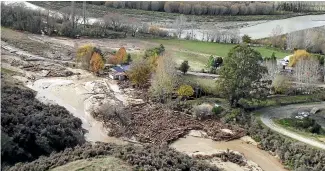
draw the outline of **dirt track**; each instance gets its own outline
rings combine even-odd
[[[307,144],[316,147],[320,148],[325,150],[325,144],[320,142],[303,136],[294,132],[285,129],[275,124],[272,119],[275,118],[283,118],[288,117],[294,112],[303,109],[310,109],[314,107],[323,108],[325,107],[325,102],[319,102],[321,103],[303,104],[291,105],[279,107],[274,107],[262,109],[258,111],[261,115],[261,121],[268,127],[274,131],[289,137]]]

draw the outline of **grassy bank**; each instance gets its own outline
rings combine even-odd
[[[240,103],[244,109],[257,109],[265,107],[276,106],[286,105],[293,104],[306,103],[311,102],[315,102],[324,101],[325,99],[325,94],[323,94],[319,93],[321,94],[303,95],[290,96],[276,97],[268,98],[264,100],[241,100]]]
[[[313,139],[317,141],[324,142],[325,138],[324,129],[321,134],[317,134],[309,132],[307,131],[309,130],[305,130],[299,129],[294,127],[292,121],[293,123],[292,119],[274,119],[276,120],[272,120],[279,126],[296,133],[302,136],[307,137]]]

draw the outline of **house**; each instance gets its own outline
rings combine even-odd
[[[129,65],[125,65],[121,66],[116,66],[111,68],[111,73],[110,71],[109,76],[111,79],[118,80],[125,80],[127,78],[126,71],[130,70],[129,69]]]

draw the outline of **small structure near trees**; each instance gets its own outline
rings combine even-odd
[[[116,80],[125,80],[127,78],[127,74],[126,73],[129,69],[129,65],[124,65],[122,66],[118,66],[111,68],[111,71],[109,75],[110,78]]]

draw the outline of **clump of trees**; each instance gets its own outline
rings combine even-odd
[[[170,99],[174,91],[178,84],[177,80],[178,82],[177,76],[178,78],[176,67],[177,69],[176,64],[171,57],[167,55],[162,55],[164,56],[159,56],[157,60],[157,66],[153,73],[153,78],[152,76],[150,91],[153,97],[161,102],[165,102],[169,99]]]
[[[134,61],[130,66],[130,70],[127,74],[131,82],[138,87],[146,87],[147,84],[150,78],[152,69],[150,64],[148,60],[144,59],[139,59],[141,60]]]
[[[247,43],[251,43],[252,39],[251,41],[251,37],[245,34],[242,38],[242,42]]]
[[[250,98],[254,95],[251,92],[255,89],[259,89],[258,87],[262,78],[263,74],[267,72],[267,69],[258,63],[263,60],[261,54],[255,50],[251,48],[246,45],[237,45],[228,53],[228,57],[223,60],[223,65],[220,69],[220,78],[217,82],[218,86],[218,89],[223,96],[228,100],[231,105],[235,107],[238,105],[238,101],[242,98]]]
[[[18,162],[26,162],[36,159],[42,155],[50,155],[52,152],[61,151],[68,147],[72,147],[83,144],[85,142],[83,134],[82,123],[80,119],[75,117],[64,108],[56,105],[46,105],[35,99],[35,93],[29,89],[14,85],[3,80],[1,87],[1,107],[2,105],[1,114],[1,164],[3,169],[7,165],[12,165]]]
[[[166,12],[170,13],[174,13],[198,15],[266,15],[275,13],[276,7],[274,2],[162,2],[164,1],[158,2],[153,1],[137,2],[120,1],[118,2],[106,2],[106,7],[117,8],[123,8],[138,9],[145,10]]]
[[[323,26],[321,27],[313,28],[289,33],[287,34],[286,39],[287,49],[291,50],[294,49],[305,49],[309,52],[314,53],[318,53],[325,54],[325,27]]]
[[[83,69],[89,70],[95,73],[97,73],[104,68],[105,60],[102,53],[100,49],[95,47],[91,45],[84,45],[77,49],[76,60]]]
[[[116,53],[115,55],[109,58],[109,63],[117,65],[115,64],[127,64],[131,61],[131,57],[130,54],[127,53],[125,48],[123,47],[121,47]]]
[[[278,10],[286,11],[299,12],[312,12],[323,11],[325,8],[325,3],[321,1],[295,1],[293,2],[277,2],[277,6]]]

